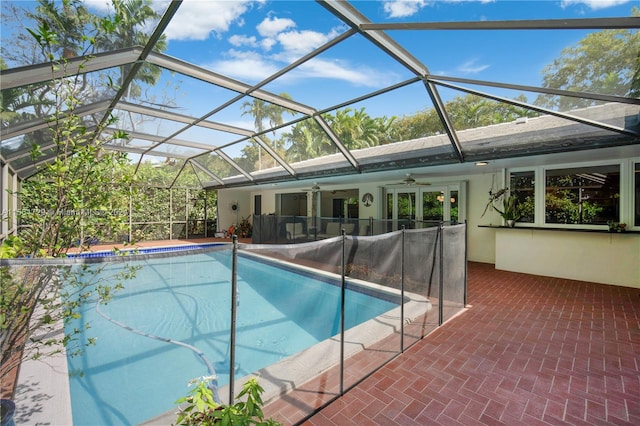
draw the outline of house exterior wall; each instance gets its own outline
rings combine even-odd
[[[484,173],[465,176],[450,176],[440,182],[465,181],[467,185],[466,194],[466,214],[468,226],[468,241],[467,256],[469,261],[495,264],[497,269],[548,276],[640,288],[640,235],[636,233],[614,234],[599,232],[564,231],[559,229],[501,228],[502,220],[495,211],[489,210],[482,216],[488,201],[490,188],[498,189],[504,186],[502,170],[489,170]],[[222,229],[226,229],[236,221],[229,204],[238,200],[240,218],[253,214],[253,198],[255,194],[262,194],[262,214],[276,213],[276,194],[287,190],[250,191],[239,189],[219,190],[219,216]],[[366,191],[374,195],[374,201],[369,208],[360,203],[360,218],[381,218],[384,199],[381,187],[387,182],[373,182],[357,185],[348,185],[349,189],[359,187],[359,199]],[[439,184],[438,179],[429,179],[435,185]]]
[[[218,231],[222,231],[226,230],[232,225],[239,223],[242,218],[252,215],[253,211],[253,195],[246,191],[230,190],[218,191]],[[232,208],[233,204],[237,204],[238,208],[235,212]],[[263,203],[267,197],[263,196]],[[264,203],[263,206],[263,212],[264,208]]]

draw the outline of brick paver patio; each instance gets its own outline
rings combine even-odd
[[[295,401],[286,397],[265,406],[265,413],[286,424],[327,425],[640,425],[640,289],[612,286],[494,270],[493,265],[470,262],[469,267],[469,309],[422,340],[311,417],[305,420]],[[336,396],[332,395],[316,396],[319,406]]]

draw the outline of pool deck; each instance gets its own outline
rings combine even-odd
[[[546,277],[496,270],[493,265],[469,262],[468,266],[469,306],[466,311],[435,331],[301,424],[308,426],[363,425],[640,425],[640,289]],[[300,424],[302,407],[313,403],[311,395],[297,401],[280,401],[265,409],[266,414],[285,424]]]

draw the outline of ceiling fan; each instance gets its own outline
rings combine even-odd
[[[320,186],[317,184],[319,183],[314,182],[313,186],[311,188],[307,189],[302,189],[302,191],[307,192],[311,192],[315,193],[320,192]]]
[[[414,185],[419,186],[427,186],[432,184],[428,182],[419,182],[414,179],[411,175],[411,174],[407,173],[405,178],[400,182],[394,183],[391,185],[397,185],[410,186]]]

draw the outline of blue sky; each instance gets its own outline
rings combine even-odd
[[[240,1],[185,0],[167,29],[168,47],[166,54],[250,84],[255,84],[347,30],[344,24],[313,0]],[[427,66],[431,74],[536,86],[541,84],[541,69],[559,56],[563,48],[575,45],[588,31],[564,30],[560,31],[388,31],[389,35]],[[359,35],[355,35],[263,88],[274,93],[288,93],[295,100],[320,110],[414,77],[411,73]],[[356,0],[351,3],[372,22],[460,21],[479,20],[627,17],[638,0],[542,0],[534,1],[442,0],[436,1]],[[165,73],[161,82],[149,92],[156,103],[164,97],[175,97],[179,113],[200,116],[235,94],[184,76]],[[418,84],[391,94],[382,96],[354,106],[365,108],[371,116],[411,114],[431,106],[423,86]],[[242,108],[238,105],[211,119],[246,128],[253,128],[252,117],[241,114]],[[105,10],[108,1],[104,0],[84,0],[89,6]],[[153,7],[163,14],[168,1],[153,1]],[[443,89],[440,94],[446,100],[461,93]],[[519,93],[486,89],[499,95],[514,97]],[[532,101],[534,94],[527,94]]]
[[[307,1],[229,1],[223,2],[185,1],[167,30],[169,45],[168,54],[240,80],[254,84],[346,30],[343,24],[316,2]],[[587,31],[503,31],[481,32],[431,31],[409,32],[393,31],[387,32],[428,67],[431,73],[539,86],[541,79],[541,69],[559,55],[563,48],[574,44],[585,36]],[[275,93],[286,92],[302,102],[321,109],[412,77],[409,72],[372,47],[359,36],[355,36],[308,63],[291,75],[265,87]],[[351,2],[372,22],[453,21],[476,20],[585,18],[608,16],[629,16],[634,2],[623,0],[509,1],[420,1],[357,1]],[[429,100],[409,102],[405,99],[385,102],[390,114],[409,113],[427,106]]]
[[[248,83],[255,84],[309,52],[347,30],[343,23],[313,0],[286,1],[282,0],[232,1],[185,0],[166,31],[169,55]],[[586,31],[564,30],[555,31],[387,31],[390,35],[427,66],[432,74],[529,85],[540,85],[542,68],[557,58],[564,47],[573,45],[586,35]],[[407,79],[414,76],[357,34],[286,76],[268,85],[264,89],[277,93],[285,92],[300,102],[322,109]],[[634,5],[640,5],[639,0],[541,0],[533,1],[467,0],[357,0],[350,2],[373,23],[391,22],[582,18],[603,17],[628,17]],[[427,98],[408,101],[403,95],[401,100],[388,97],[383,102],[388,111],[381,109],[380,114],[397,115],[411,113],[429,106]],[[190,98],[189,103],[195,106],[200,96],[210,101],[213,95],[201,90],[201,85],[181,78],[179,92]],[[83,0],[91,7],[105,10],[110,2],[106,0]],[[153,7],[161,13],[167,8],[168,0],[153,0]],[[175,86],[177,79],[171,76],[157,90],[166,90],[167,85]],[[506,96],[514,96],[518,93],[501,92]],[[374,107],[368,103],[367,110]]]

